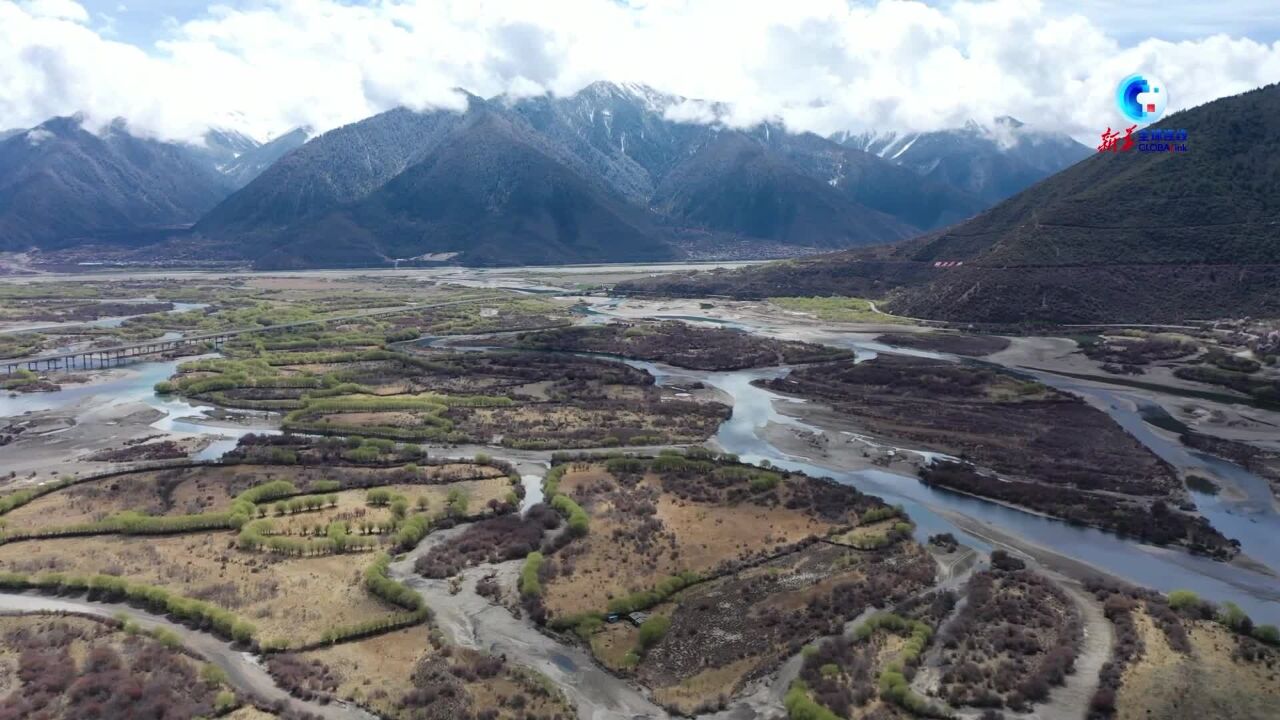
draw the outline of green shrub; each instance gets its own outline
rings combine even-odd
[[[784,697],[784,705],[788,714],[788,720],[843,720],[838,715],[814,701],[809,695],[809,690],[806,684],[800,680],[795,680]]]
[[[558,494],[551,500],[551,506],[567,519],[568,530],[572,535],[580,537],[586,535],[589,530],[589,518],[585,511],[574,501],[566,495]]]
[[[387,574],[391,558],[383,552],[366,571],[364,575],[365,587],[374,595],[388,602],[402,607],[411,611],[417,611],[423,608],[423,599],[418,593],[407,586],[392,580]]]
[[[235,693],[229,690],[222,690],[217,693],[214,702],[214,712],[219,715],[228,713],[236,708],[239,705]]]
[[[1174,610],[1183,610],[1197,607],[1200,603],[1200,598],[1195,592],[1188,590],[1173,590],[1168,595],[1168,603]]]
[[[431,520],[424,514],[417,514],[405,520],[398,529],[393,539],[393,544],[397,550],[403,552],[413,548],[428,534],[431,528]]]
[[[1255,626],[1252,634],[1254,638],[1264,643],[1274,646],[1280,646],[1280,629],[1273,625],[1268,624],[1264,625]]]
[[[539,572],[545,560],[542,553],[535,551],[527,555],[520,574],[519,589],[522,596],[529,597],[535,597],[542,595],[542,588],[539,576]]]
[[[670,620],[667,616],[656,615],[644,621],[639,628],[638,646],[642,652],[647,651],[660,642],[670,628]]]

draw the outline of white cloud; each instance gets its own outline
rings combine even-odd
[[[53,18],[83,23],[88,21],[89,15],[86,9],[78,3],[71,0],[26,0],[22,5],[29,14],[35,17]]]
[[[414,108],[463,107],[459,87],[483,96],[570,93],[597,79],[643,82],[684,96],[726,101],[727,107],[687,102],[668,111],[680,119],[745,124],[776,117],[791,127],[826,133],[844,129],[926,130],[1005,115],[1087,137],[1120,120],[1112,106],[1113,84],[1132,71],[1149,71],[1165,81],[1175,110],[1280,80],[1280,44],[1216,35],[1173,42],[1153,39],[1122,45],[1093,20],[1030,0],[963,1],[936,8],[916,1],[850,4],[844,0],[789,0],[769,3],[734,0],[560,0],[550,4],[518,0],[381,0],[365,5],[335,0],[256,0],[241,6],[214,3],[198,20],[173,25],[150,52],[112,39],[89,27],[85,8],[69,0],[0,1],[0,127],[31,126],[53,115],[84,111],[91,126],[125,115],[134,129],[169,138],[197,138],[209,124],[226,125],[264,136],[299,125],[328,129],[401,104]]]

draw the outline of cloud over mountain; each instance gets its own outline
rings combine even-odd
[[[744,3],[731,0],[562,0],[552,5],[514,0],[384,0],[369,4],[316,0],[214,3],[196,19],[176,25],[152,48],[114,41],[109,23],[72,0],[0,0],[0,127],[31,127],[51,116],[84,112],[90,126],[126,115],[135,129],[166,139],[198,139],[211,125],[243,131],[261,139],[302,125],[325,130],[401,105],[416,109],[465,107],[461,87],[483,96],[569,95],[595,80],[636,81],[684,96],[724,100],[724,105],[672,108],[673,117],[743,126],[770,119],[824,135],[843,130],[929,131],[1005,114],[1084,137],[1117,120],[1110,97],[1115,81],[1136,69],[1154,73],[1171,89],[1171,110],[1188,107],[1280,79],[1280,44],[1216,34],[1172,42],[1155,38],[1122,43],[1089,18],[1030,0],[961,1],[935,7],[918,2],[847,3],[843,0],[793,0],[783,3]]]

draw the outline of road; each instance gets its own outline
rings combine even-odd
[[[276,684],[254,655],[234,649],[226,642],[206,633],[197,631],[159,616],[122,604],[94,602],[82,599],[57,598],[6,592],[0,594],[0,614],[36,612],[65,612],[112,618],[122,613],[127,615],[145,630],[164,628],[176,634],[184,647],[223,670],[231,686],[244,695],[255,697],[265,704],[283,702],[297,710],[313,714],[328,720],[377,720],[377,716],[345,703],[318,704],[294,698]]]

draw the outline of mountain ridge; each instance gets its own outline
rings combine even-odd
[[[187,261],[259,261],[296,266],[300,263],[361,264],[432,255],[442,243],[452,245],[452,262],[555,262],[555,258],[513,242],[512,229],[481,213],[472,220],[498,234],[492,240],[471,234],[474,252],[455,246],[459,235],[452,230],[439,237],[416,234],[418,249],[393,236],[410,214],[398,203],[364,202],[465,133],[479,114],[501,117],[522,158],[537,165],[556,164],[557,189],[582,195],[560,205],[585,211],[584,219],[630,218],[605,226],[623,228],[617,259],[634,257],[638,248],[665,245],[668,250],[640,252],[641,257],[752,257],[754,253],[794,255],[901,240],[954,223],[985,208],[988,203],[978,196],[866,152],[810,133],[792,132],[769,122],[738,129],[716,119],[729,116],[726,106],[663,93],[645,85],[596,82],[571,95],[484,99],[468,93],[466,109],[424,111],[395,108],[313,137],[300,128],[264,144],[228,128],[208,131],[200,146],[175,146],[207,168],[174,172],[215,177],[199,202],[161,217],[85,222],[81,228],[55,224],[47,233],[12,238],[12,246],[74,247],[83,235],[103,242],[120,237],[136,244],[163,238],[144,230],[175,226],[191,227],[145,252],[113,256],[108,245],[94,250],[134,263],[173,253]],[[568,225],[549,225],[568,233],[564,238],[532,232],[526,243],[564,250],[566,262],[588,249]],[[466,158],[450,157],[453,168],[485,187],[483,177],[504,171],[500,162],[471,145],[483,167],[465,168]],[[125,173],[110,190],[121,196],[152,193],[138,173]],[[50,197],[50,216],[61,201],[72,207],[87,200],[82,192]],[[298,242],[304,228],[331,248],[303,248]],[[603,239],[586,255],[598,260],[609,244]],[[332,229],[317,223],[324,216],[336,223]],[[498,247],[509,252],[505,259],[494,254]],[[286,260],[289,247],[299,258]]]
[[[1166,322],[1234,314],[1280,315],[1280,185],[1280,85],[1270,85],[1167,116],[1153,128],[1189,130],[1188,153],[1099,153],[958,224],[893,245],[820,256],[726,273],[621,283],[619,291],[765,298],[771,294],[858,295],[887,299],[882,307],[903,315],[956,322],[1017,323]]]

